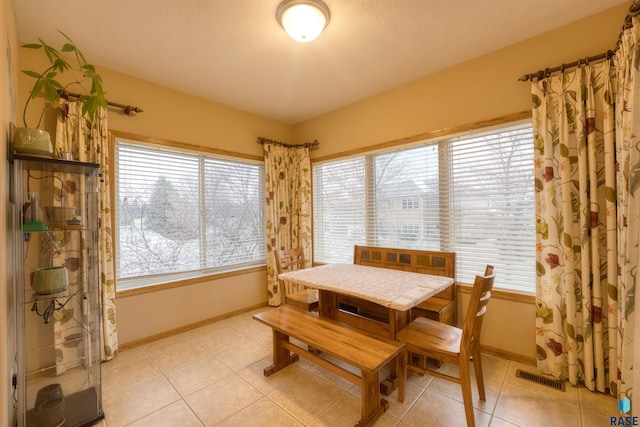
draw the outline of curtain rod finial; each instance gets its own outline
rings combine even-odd
[[[123,107],[124,113],[127,115],[131,115],[134,113],[140,113],[144,111],[138,107],[130,106],[131,105],[127,105]]]

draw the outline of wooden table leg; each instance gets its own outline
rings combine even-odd
[[[265,368],[263,372],[265,376],[269,376],[289,365],[299,360],[299,356],[296,354],[291,352],[282,346],[282,342],[289,342],[289,336],[273,329],[273,364]]]
[[[390,371],[388,377],[382,381],[380,385],[382,395],[389,396],[398,386],[398,382],[400,365],[400,361],[397,356],[390,364]],[[401,311],[390,309],[389,312],[389,321],[391,333],[391,338],[395,339],[396,334],[407,325],[410,319],[410,311]]]
[[[332,314],[335,309],[337,309],[337,295],[332,292],[324,290],[319,290],[319,317],[332,318]]]

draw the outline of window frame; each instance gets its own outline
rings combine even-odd
[[[428,144],[437,144],[442,155],[446,158],[447,141],[460,137],[487,132],[498,131],[521,125],[532,124],[530,112],[523,112],[482,122],[475,123],[414,136],[395,141],[386,142],[363,148],[312,159],[312,169],[319,164],[350,159],[365,158],[364,163],[370,165],[375,155],[393,152],[397,150],[403,150]],[[513,295],[516,299],[529,301],[535,294],[535,275],[534,282],[526,289],[522,287],[500,287],[496,289],[501,295]],[[373,193],[373,174],[365,171],[365,190],[366,194]],[[366,218],[366,223],[375,223],[376,212],[367,203]],[[455,250],[450,247],[451,240],[444,235],[439,238],[442,244],[439,250],[448,251]],[[365,231],[366,241],[361,244],[375,245],[375,236],[371,236]],[[444,183],[450,178],[441,172],[443,168],[439,168],[439,179]],[[321,264],[326,261],[316,259],[315,245],[316,241],[314,234],[314,264]],[[431,234],[426,228],[422,232],[422,238]],[[430,209],[429,203],[422,201],[425,205],[425,209]],[[531,260],[535,270],[535,255]],[[531,189],[535,191],[532,179]],[[316,211],[314,210],[314,222],[316,217]],[[530,249],[535,253],[535,247]],[[448,217],[443,221],[450,221]],[[369,230],[368,225],[365,230]],[[533,206],[535,210],[535,201]],[[316,229],[314,224],[314,233]],[[535,215],[535,211],[531,214]]]
[[[254,163],[261,168],[260,174],[264,179],[264,159],[260,156],[251,155],[185,143],[149,137],[137,134],[112,130],[109,151],[113,160],[110,172],[110,179],[113,184],[111,191],[112,220],[114,232],[113,258],[117,264],[118,250],[115,246],[119,244],[120,232],[117,214],[119,205],[116,204],[118,184],[116,181],[118,164],[117,159],[117,145],[119,141],[152,148],[188,153],[205,156],[218,160],[229,160],[233,162],[241,162]],[[229,268],[209,268],[201,270],[194,275],[190,272],[149,275],[144,277],[164,277],[157,283],[123,289],[118,287],[118,282],[127,281],[135,282],[136,279],[116,279],[116,296],[128,296],[147,293],[229,277],[237,276],[266,270],[266,248],[263,262],[248,263],[235,265]],[[260,208],[262,221],[266,223],[266,216],[265,207],[260,203]],[[264,196],[264,186],[259,186],[260,195]],[[113,275],[117,275],[116,268]],[[258,200],[264,200],[263,196]]]

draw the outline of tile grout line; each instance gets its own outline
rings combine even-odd
[[[501,398],[510,370],[512,364],[512,360],[509,360],[503,377],[501,383],[496,400],[490,415],[491,415],[489,422],[489,426],[491,426],[495,417],[499,419],[502,420],[504,419],[497,417],[495,413]],[[503,420],[507,422],[511,421]]]
[[[164,409],[181,400],[191,409],[184,399],[184,398],[179,392],[174,385],[167,376],[163,369],[162,369],[143,345],[142,349],[145,353],[151,362],[157,367],[161,374],[170,385],[179,397],[179,399],[169,403],[166,405],[142,416],[138,419],[134,420],[125,426],[124,427],[130,426],[136,422],[145,418],[159,411]],[[197,414],[193,413],[200,422],[201,420],[197,416]]]

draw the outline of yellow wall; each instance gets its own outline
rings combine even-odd
[[[302,142],[318,138],[322,147],[312,154],[316,158],[437,130],[476,122],[530,109],[528,84],[518,82],[517,78],[524,73],[599,53],[613,48],[628,7],[623,5],[582,21],[407,84],[294,126],[289,126],[178,92],[109,70],[100,69],[110,101],[140,106],[145,112],[133,117],[127,117],[117,112],[110,113],[109,126],[114,130],[254,155],[261,155],[261,148],[255,141],[257,135],[288,142]],[[118,298],[117,303],[120,343],[130,342],[243,308],[266,302],[264,272],[247,274],[148,294]],[[494,300],[485,324],[489,334],[483,343],[518,354],[534,358],[534,305],[504,300]],[[20,49],[20,68],[39,68],[36,53]],[[20,76],[18,106],[22,106],[32,82],[25,76]],[[7,197],[0,192],[0,208]],[[2,0],[5,7],[10,7],[10,0]],[[53,126],[49,117],[47,127]],[[30,114],[38,114],[35,108]]]

